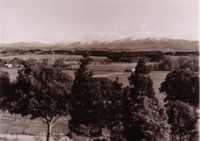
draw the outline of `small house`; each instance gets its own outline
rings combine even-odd
[[[13,68],[13,64],[7,63],[3,66],[10,69]]]

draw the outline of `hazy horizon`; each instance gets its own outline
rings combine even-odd
[[[86,42],[95,41],[112,41],[122,39],[129,37],[134,39],[155,38],[167,38],[189,40],[195,41],[199,39],[198,21],[199,15],[199,4],[198,0],[129,0],[13,0],[0,0],[0,43],[31,42],[54,43],[68,43],[80,41]]]

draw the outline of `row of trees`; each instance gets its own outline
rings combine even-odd
[[[198,99],[199,83],[199,78],[194,73],[182,70],[177,70],[169,73],[161,86],[160,91],[167,95],[165,99],[166,103],[165,107],[160,106],[153,89],[153,83],[151,79],[148,75],[151,69],[145,63],[145,59],[140,59],[135,69],[135,72],[131,74],[129,78],[130,86],[124,87],[118,80],[112,81],[105,78],[94,78],[93,73],[88,67],[92,60],[86,55],[80,61],[80,67],[76,71],[74,80],[60,68],[37,63],[25,64],[23,69],[18,72],[19,74],[15,82],[10,82],[8,74],[2,74],[0,78],[0,107],[3,111],[7,111],[12,114],[20,114],[23,116],[30,116],[31,120],[40,117],[47,125],[47,141],[49,141],[51,134],[51,130],[57,119],[61,116],[70,115],[69,128],[72,136],[74,134],[90,137],[96,137],[101,136],[103,127],[109,129],[110,133],[110,139],[114,141],[140,141],[144,140],[153,141],[161,141],[176,140],[178,136],[181,141],[187,138],[193,141],[197,140],[198,133],[195,127],[197,123],[197,116],[195,110],[199,105]]]
[[[184,57],[180,57],[168,56],[164,56],[159,60],[160,61],[155,63],[151,65],[150,64],[151,70],[156,71],[170,71],[174,69],[187,69],[189,70],[198,72],[199,71],[199,67],[198,56],[190,57],[192,58]]]

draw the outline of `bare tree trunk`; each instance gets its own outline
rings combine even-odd
[[[180,141],[182,141],[182,134],[181,132],[179,136],[180,136],[179,139],[180,137]]]
[[[47,134],[46,141],[50,141],[51,133],[51,125],[48,121],[47,124]]]
[[[47,124],[47,132],[46,141],[50,141],[51,136],[51,132],[52,128],[55,124],[56,120],[60,117],[58,114],[58,116],[47,118],[49,117],[44,117],[43,120],[43,122]]]

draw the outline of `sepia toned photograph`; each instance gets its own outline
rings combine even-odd
[[[199,38],[199,0],[0,0],[0,141],[199,141]]]

